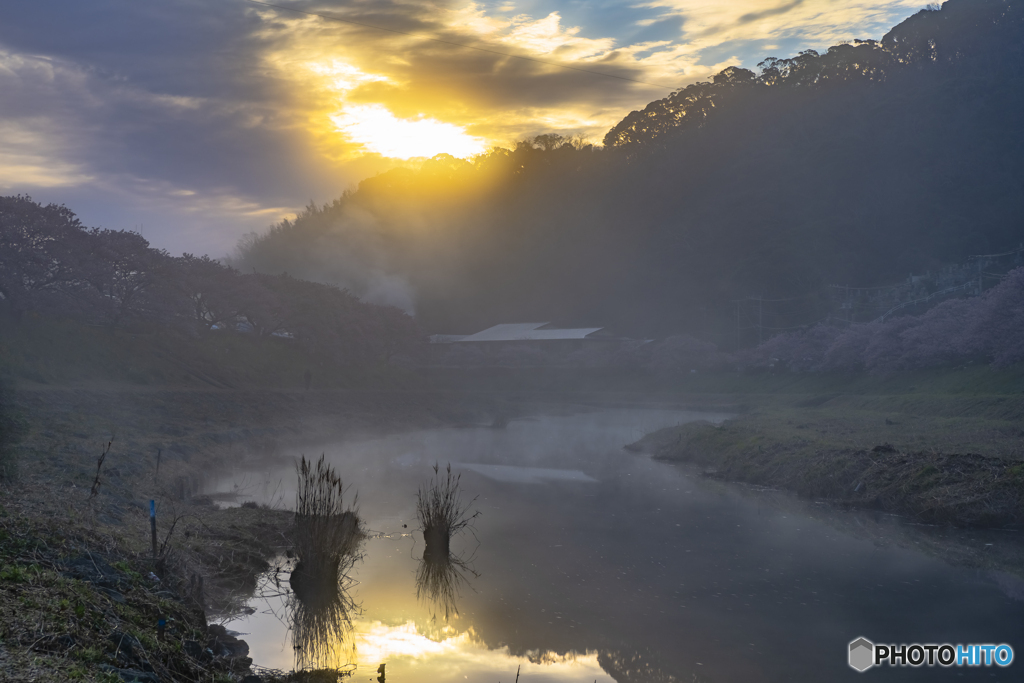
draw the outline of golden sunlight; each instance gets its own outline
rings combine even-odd
[[[362,145],[366,150],[388,157],[406,160],[419,157],[428,158],[443,153],[462,158],[485,152],[488,146],[485,140],[469,135],[463,127],[429,118],[399,119],[381,104],[370,104],[366,105],[348,105],[339,113],[329,117],[337,129],[351,141]]]
[[[534,651],[525,656],[511,655],[506,647],[490,649],[469,630],[458,634],[449,628],[436,639],[427,636],[411,621],[398,625],[387,625],[379,621],[369,622],[358,621],[355,625],[357,666],[360,671],[374,671],[380,662],[387,662],[388,672],[410,679],[440,681],[493,680],[496,673],[505,672],[511,677],[519,668],[525,679],[547,683],[566,683],[578,681],[596,681],[611,683],[615,681],[599,666],[597,653],[559,655],[549,652]]]
[[[373,82],[388,82],[390,78],[377,74],[369,74],[354,66],[338,59],[333,59],[329,62],[316,62],[308,64],[309,69],[325,79],[329,88],[343,92],[354,89],[360,85]]]

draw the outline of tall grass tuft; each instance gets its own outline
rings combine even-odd
[[[444,478],[439,477],[439,465],[434,464],[434,478],[426,488],[420,488],[417,494],[417,515],[423,534],[425,545],[422,561],[418,567],[416,581],[418,598],[425,598],[437,604],[443,610],[446,621],[452,613],[457,614],[456,600],[461,586],[468,584],[467,573],[477,574],[462,559],[453,555],[450,550],[450,540],[453,535],[467,529],[480,512],[468,513],[475,499],[464,503],[459,486],[461,475],[453,476],[449,464]]]
[[[436,463],[433,468],[435,476],[426,489],[420,488],[417,493],[417,515],[427,548],[441,557],[448,557],[450,537],[468,527],[479,513],[468,514],[475,498],[467,503],[463,502],[459,486],[461,475],[453,476],[450,464],[447,466],[445,479],[439,478],[439,467]]]
[[[350,614],[355,606],[346,589],[348,571],[356,561],[358,548],[363,536],[354,506],[346,506],[344,499],[345,487],[340,477],[322,457],[314,463],[303,458],[297,466],[298,481],[295,518],[295,550],[298,560],[291,574],[290,582],[295,598],[292,606],[293,634],[297,668],[302,669],[325,665],[335,660],[351,628]]]
[[[303,575],[336,582],[342,567],[343,560],[353,554],[361,538],[358,519],[354,507],[346,507],[343,499],[344,485],[340,477],[326,462],[323,455],[315,464],[303,457],[297,466],[298,480],[295,519],[296,526],[295,551],[300,561],[298,567]]]

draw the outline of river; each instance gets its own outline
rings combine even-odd
[[[720,422],[726,415],[661,409],[606,409],[512,421],[504,428],[446,428],[331,444],[305,451],[306,457],[324,454],[358,498],[358,511],[369,534],[349,575],[348,594],[357,606],[333,660],[354,667],[354,680],[376,680],[382,662],[389,681],[513,683],[553,683],[563,681],[684,682],[833,681],[869,676],[890,680],[931,680],[958,677],[1015,680],[1021,666],[876,668],[861,675],[847,665],[848,643],[862,636],[876,643],[1004,643],[1024,647],[1024,593],[1019,582],[952,567],[911,548],[895,547],[802,511],[802,504],[777,504],[778,498],[708,480],[693,470],[622,450],[623,446],[656,429],[698,419]],[[416,492],[431,479],[435,462],[459,475],[464,498],[478,514],[468,531],[453,538],[451,551],[463,561],[459,593],[446,620],[442,603],[416,590],[424,546],[415,515]],[[287,599],[279,594],[270,576],[250,603],[255,613],[225,622],[248,642],[256,664],[289,670],[295,663]],[[211,484],[210,491],[237,491],[241,500],[292,506],[297,453],[287,453],[274,465],[222,474]]]

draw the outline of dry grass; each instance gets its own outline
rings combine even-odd
[[[344,501],[345,486],[339,476],[322,457],[314,464],[303,457],[297,467],[298,475],[295,518],[295,542],[294,549],[300,560],[292,579],[295,584],[298,577],[317,582],[337,583],[338,576],[342,573],[344,562],[350,562],[361,539],[358,519],[354,507],[347,507]]]
[[[448,539],[468,527],[479,513],[469,514],[469,510],[476,498],[468,502],[463,502],[459,486],[461,475],[452,476],[450,463],[447,467],[445,479],[439,477],[439,467],[436,463],[434,467],[434,477],[425,490],[422,486],[417,493],[417,517],[428,547],[435,543],[435,548],[442,544],[447,551]]]
[[[453,555],[450,551],[450,540],[452,536],[465,530],[480,513],[468,513],[475,499],[464,502],[459,488],[461,475],[453,476],[449,463],[444,479],[439,476],[439,466],[435,463],[433,480],[424,488],[419,488],[417,495],[417,515],[425,542],[423,557],[418,567],[416,579],[417,597],[431,602],[441,610],[446,621],[453,614],[458,614],[456,600],[462,587],[468,585],[467,574],[477,575],[462,558]]]
[[[297,670],[320,668],[337,662],[351,629],[350,615],[356,607],[346,589],[348,581],[347,573],[356,560],[358,547],[363,537],[354,505],[348,506],[344,501],[345,486],[339,476],[322,457],[314,464],[303,457],[297,467],[298,481],[295,518],[295,552],[299,559],[292,572],[290,583],[295,595],[290,605]]]

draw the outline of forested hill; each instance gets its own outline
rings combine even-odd
[[[950,0],[939,10],[924,10],[892,29],[884,38],[761,62],[759,74],[733,67],[634,112],[606,134],[603,149],[547,135],[467,161],[439,156],[417,171],[397,170],[363,181],[358,190],[240,245],[239,258],[243,266],[339,283],[384,302],[414,301],[419,321],[432,332],[471,332],[493,323],[542,320],[610,326],[629,335],[692,332],[720,342],[734,339],[736,299],[752,295],[796,301],[768,328],[811,322],[829,314],[828,284],[874,287],[983,254],[1015,248],[1024,238],[1024,7],[1019,0]]]

